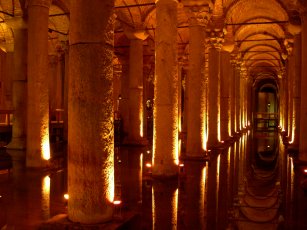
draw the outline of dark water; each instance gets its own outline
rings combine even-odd
[[[300,185],[302,177],[293,165],[293,160],[288,154],[278,135],[273,132],[262,132],[254,133],[250,132],[245,134],[227,149],[211,152],[210,162],[189,161],[183,162],[183,166],[179,168],[179,178],[165,181],[151,179],[150,175],[151,169],[145,165],[150,162],[151,154],[147,149],[121,147],[117,149],[115,156],[115,196],[123,201],[120,209],[115,210],[114,217],[118,219],[124,212],[134,212],[139,213],[139,226],[129,229],[156,229],[160,230],[169,229],[213,229],[262,229],[307,229],[307,199]],[[65,169],[52,173],[26,170],[22,161],[16,161],[10,174],[2,170],[0,176],[0,229],[36,229],[39,224],[60,213],[66,213],[66,201],[63,196],[67,190],[67,173]]]

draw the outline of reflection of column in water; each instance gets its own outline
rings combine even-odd
[[[130,208],[128,209],[133,209],[137,207],[138,203],[141,201],[142,179],[140,162],[141,158],[141,153],[139,149],[134,148],[129,150],[121,149],[121,187],[122,185],[121,192],[121,196],[124,206]]]
[[[179,193],[180,198],[179,202],[183,202],[179,204],[181,213],[183,213],[182,219],[179,219],[178,223],[183,223],[182,229],[205,229],[205,220],[206,216],[205,212],[206,210],[205,204],[206,200],[205,196],[206,176],[206,165],[202,162],[194,162],[185,162],[184,166],[186,178],[183,182],[183,188],[180,188]]]
[[[158,230],[163,229],[177,229],[177,222],[178,200],[178,185],[177,180],[170,180],[166,181],[153,181],[152,202],[152,208],[153,228]]]
[[[42,181],[42,204],[41,209],[42,207],[42,212],[43,220],[48,220],[46,219],[50,218],[50,178],[48,175],[44,177]]]
[[[229,198],[225,193],[227,191],[228,193],[229,181],[229,176],[227,175],[230,175],[229,169],[230,153],[230,148],[218,156],[220,156],[220,162],[219,166],[220,174],[219,172],[218,201],[218,219],[217,223],[218,223],[217,229],[226,229],[227,223],[227,214]]]
[[[58,214],[58,213],[62,213],[66,212],[65,208],[67,204],[67,200],[64,198],[64,194],[68,193],[67,192],[67,172],[65,171],[60,171],[51,175],[50,176],[50,215],[51,217]]]
[[[218,157],[213,157],[211,158],[208,168],[208,177],[207,198],[207,229],[216,229],[217,213],[217,208],[218,202],[217,198],[218,198],[217,194],[218,188],[218,180],[219,168],[218,170],[219,154]],[[218,154],[214,152],[213,156],[215,155],[216,156]]]

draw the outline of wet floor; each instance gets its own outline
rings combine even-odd
[[[211,152],[210,162],[189,161],[181,162],[178,179],[164,181],[152,180],[150,176],[151,153],[149,148],[132,148],[122,147],[117,149],[115,156],[115,196],[122,201],[121,205],[115,209],[114,218],[120,219],[124,212],[134,212],[139,213],[140,219],[138,229],[151,230],[186,229],[190,230],[205,229],[211,230],[220,229],[264,230],[268,229],[307,229],[307,197],[300,184],[303,176],[299,168],[294,168],[294,160],[287,152],[278,134],[271,132],[261,132],[255,133],[247,132],[227,149]],[[50,173],[25,169],[22,161],[14,161],[13,168],[10,173],[2,170],[0,176],[0,229],[36,229],[44,221],[55,215],[66,212],[67,203],[64,196],[67,190],[67,173],[65,169]]]

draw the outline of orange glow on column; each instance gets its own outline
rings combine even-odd
[[[49,160],[50,158],[50,146],[49,137],[49,133],[46,133],[43,137],[42,143],[41,146],[41,150],[42,158],[45,160]]]
[[[107,189],[106,192],[106,197],[107,199],[111,204],[114,200],[115,194],[115,190],[114,173],[114,155],[112,154],[110,154],[107,160],[108,164],[104,164],[107,166],[103,169],[105,172],[105,174],[107,178],[105,183],[107,183],[106,185]],[[114,150],[113,151],[114,153]]]
[[[144,120],[143,117],[143,105],[141,101],[140,111],[139,112],[140,126],[140,137],[143,137],[144,136],[143,129]]]

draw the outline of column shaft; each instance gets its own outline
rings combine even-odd
[[[208,89],[208,141],[207,145],[209,150],[210,149],[218,144],[219,140],[219,135],[220,122],[219,118],[220,102],[220,49],[211,46],[208,50],[209,60],[208,58],[209,66]]]
[[[69,195],[68,208],[68,217],[71,221],[87,224],[92,224],[109,221],[112,217],[113,209],[112,203],[114,198],[114,139],[113,116],[113,68],[112,64],[113,58],[114,18],[113,14],[114,0],[93,0],[90,5],[87,0],[77,0],[71,5],[70,18],[70,36],[69,59],[69,75],[68,134],[68,191]]]
[[[241,117],[240,96],[240,68],[237,63],[237,65],[235,71],[235,114],[236,128],[236,132],[239,132],[241,129],[240,123],[241,121]]]
[[[27,82],[26,84],[27,76],[27,46],[28,30],[25,28],[21,28],[17,29],[14,29],[14,66],[13,89],[13,99],[14,117],[12,131],[12,140],[7,148],[14,149],[26,149],[26,132],[27,110],[26,106],[27,102]]]
[[[295,66],[295,73],[293,76],[293,110],[292,127],[293,131],[292,132],[292,145],[298,148],[300,137],[300,116],[301,94],[301,85],[302,63],[302,53],[301,44],[302,46],[301,34],[297,34],[299,35],[295,35],[295,39],[293,51],[294,52]]]
[[[27,167],[42,167],[50,157],[49,134],[49,108],[48,85],[48,25],[49,7],[50,1],[34,0],[29,1],[28,10],[28,80],[28,97],[27,106],[28,110],[27,123]]]
[[[299,159],[302,160],[307,161],[307,142],[305,139],[301,139],[306,135],[307,131],[307,90],[306,92],[307,86],[307,64],[306,66],[307,60],[307,13],[303,14],[302,23],[301,42],[302,40],[301,49],[302,58],[301,63],[302,69],[301,76],[301,95],[300,126],[300,134],[299,155]]]
[[[230,84],[231,80],[230,78],[232,77],[231,72],[232,67],[230,61],[230,54],[227,52],[223,51],[221,54],[222,71],[221,78],[221,95],[220,110],[221,108],[220,117],[221,125],[220,129],[221,135],[221,140],[225,140],[229,138],[230,132]]]
[[[129,124],[128,143],[141,144],[143,136],[143,40],[139,39],[131,39],[130,42],[129,68]]]
[[[170,176],[177,174],[178,154],[178,78],[177,55],[177,1],[171,0],[159,0],[156,4],[156,17],[157,21],[156,32],[156,59],[155,72],[154,111],[153,158],[153,175]]]
[[[207,96],[203,95],[204,91],[202,87],[204,79],[202,68],[204,65],[204,49],[202,48],[203,34],[203,28],[199,25],[191,25],[190,28],[190,40],[189,47],[190,51],[189,58],[188,89],[187,120],[187,156],[200,156],[202,151],[205,150],[204,147],[205,138],[203,137],[205,134],[205,122],[202,120],[206,119],[205,108],[205,100]]]

